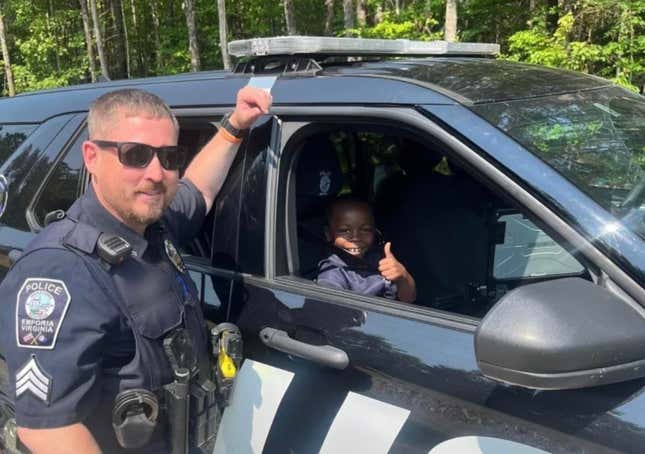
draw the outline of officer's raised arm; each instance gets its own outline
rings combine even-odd
[[[272,102],[271,95],[264,90],[255,87],[247,86],[238,92],[235,110],[222,122],[222,126],[218,132],[202,149],[194,158],[185,173],[185,177],[189,179],[201,192],[206,202],[206,211],[209,211],[227,175],[243,137],[246,132],[261,115],[268,113]]]

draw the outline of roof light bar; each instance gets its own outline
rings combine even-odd
[[[228,45],[229,53],[237,57],[246,57],[309,54],[360,56],[365,55],[414,55],[418,56],[445,55],[481,56],[492,56],[500,53],[500,45],[491,43],[473,43],[438,41],[413,41],[405,39],[399,39],[393,40],[381,39],[345,38],[306,36],[284,36],[280,37],[259,38],[231,41]]]

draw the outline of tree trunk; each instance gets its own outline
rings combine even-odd
[[[115,55],[117,62],[118,73],[118,78],[123,78],[127,76],[127,72],[124,39],[122,9],[122,0],[110,0],[110,10],[112,15],[116,37],[115,51]]]
[[[201,67],[196,25],[195,20],[195,5],[194,0],[184,0],[185,13],[188,32],[189,47],[191,58],[191,70],[194,72],[200,71]]]
[[[100,24],[98,18],[98,14],[96,4],[96,0],[89,0],[90,7],[94,29],[94,33],[96,38],[97,49],[99,57],[101,72],[104,77],[109,80],[110,79],[109,72],[104,50],[103,41],[100,29]]]
[[[93,46],[93,42],[89,20],[86,0],[79,0],[80,7],[84,33],[89,64],[89,67],[91,79],[92,82],[96,82],[96,65],[94,51]]]
[[[283,0],[283,4],[285,17],[286,26],[288,35],[297,35],[296,27],[294,9],[293,4],[291,0]]]
[[[157,0],[151,0],[150,2],[153,24],[153,28],[155,48],[155,69],[157,74],[161,73],[163,63],[162,58],[161,50],[160,31],[160,21],[159,10]]]
[[[536,0],[529,0],[529,11],[532,12],[535,10],[536,6]]]
[[[220,46],[221,50],[222,58],[224,69],[229,70],[231,69],[231,62],[227,47],[228,41],[228,33],[227,26],[226,13],[225,0],[217,0],[218,13]]]
[[[366,0],[357,0],[356,3],[356,11],[357,23],[359,27],[364,27],[366,24],[367,15],[366,6]]]
[[[325,0],[325,12],[326,10],[325,19],[325,24],[324,31],[325,35],[331,35],[332,31],[332,24],[334,13],[334,0]]]
[[[559,9],[558,0],[547,0],[547,10],[546,23],[548,32],[552,34],[557,29],[559,17]]]
[[[445,24],[444,29],[444,39],[449,42],[453,42],[456,41],[457,33],[457,0],[446,0]]]
[[[343,0],[344,20],[344,26],[345,30],[354,28],[354,15],[353,0]]]
[[[375,24],[379,24],[379,23],[383,22],[385,15],[383,8],[381,4],[379,4],[376,9],[375,16],[374,15]]]
[[[9,96],[15,96],[15,87],[8,48],[4,24],[4,16],[0,7],[0,45],[2,53],[2,57],[4,64],[5,73],[5,77],[7,82],[7,88]]]
[[[52,36],[56,46],[54,53],[56,65],[56,69],[59,73],[61,70],[61,64],[60,55],[57,49],[60,47],[59,40],[59,36],[57,32],[52,30],[52,21],[54,17],[54,9],[52,0],[49,0],[48,5],[48,12],[46,15],[46,21],[47,31],[50,36]]]
[[[133,60],[136,64],[136,74],[147,76],[147,69],[145,56],[140,51],[141,48],[137,12],[135,0],[130,0],[130,10],[132,18],[131,41],[133,44]],[[135,72],[135,68],[132,66],[130,71]]]
[[[399,0],[395,0],[394,2],[395,6],[395,13],[397,16],[400,15],[400,2]]]
[[[131,77],[131,69],[130,50],[127,21],[126,18],[124,5],[122,0],[120,0],[121,12],[121,16],[123,24],[125,53],[126,73],[127,78],[130,79]]]

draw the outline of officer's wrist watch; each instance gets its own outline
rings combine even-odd
[[[236,139],[241,139],[245,138],[248,134],[249,130],[248,128],[242,129],[237,128],[231,124],[230,119],[232,113],[226,113],[222,118],[220,122],[220,126]]]

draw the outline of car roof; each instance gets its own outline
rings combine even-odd
[[[501,60],[475,57],[431,57],[410,59],[382,59],[375,61],[343,62],[323,62],[321,71],[279,77],[273,93],[275,104],[361,103],[398,104],[451,104],[456,102],[467,105],[531,98],[598,88],[612,85],[609,81],[577,72]],[[226,71],[204,71],[177,75],[112,81],[66,87],[22,94],[12,98],[0,99],[0,123],[41,122],[48,118],[62,113],[87,111],[92,100],[104,93],[119,88],[131,87],[145,89],[162,96],[173,108],[234,105],[236,92],[248,83],[249,78],[263,74],[242,74]]]
[[[482,58],[432,57],[433,58],[360,62],[349,65],[326,68],[324,74],[331,75],[337,74],[348,75],[365,75],[398,78],[428,85],[465,104],[476,104],[523,99],[574,92],[582,90],[593,89],[613,85],[605,79],[576,72],[542,66],[495,59]]]

